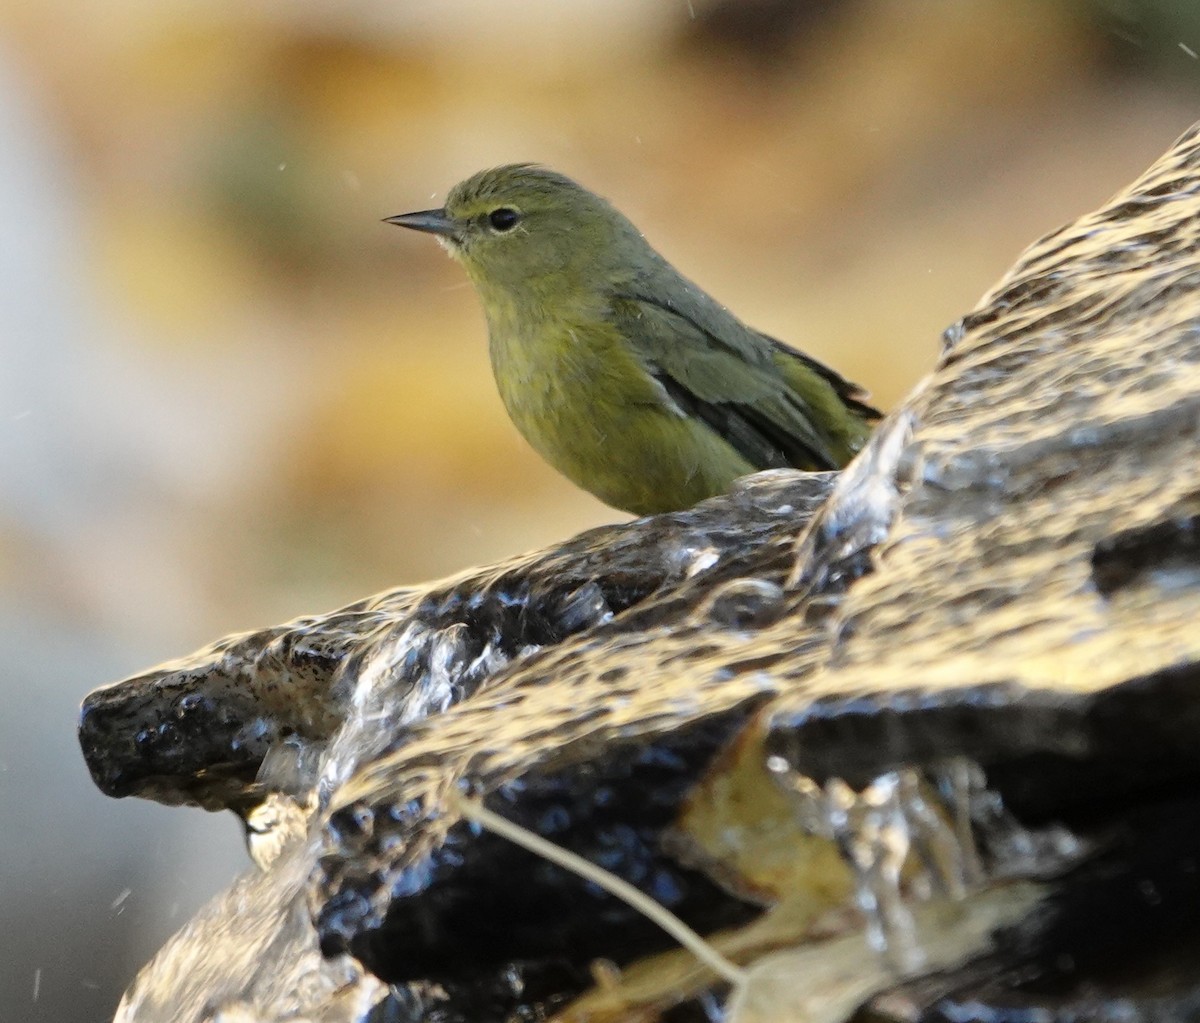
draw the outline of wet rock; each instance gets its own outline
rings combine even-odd
[[[84,700],[79,726],[80,744],[95,783],[110,796],[137,795],[170,804],[197,804],[212,809],[253,807],[272,789],[271,779],[259,777],[263,759],[283,743],[325,746],[352,724],[356,753],[365,754],[366,703],[372,703],[379,732],[389,738],[398,727],[468,696],[511,660],[622,615],[609,632],[637,631],[681,615],[725,581],[749,576],[778,587],[788,570],[795,536],[831,488],[836,474],[774,471],[743,480],[733,493],[688,511],[592,530],[562,545],[425,587],[391,590],[327,614],[225,638],[189,656],[95,691]],[[317,782],[309,769],[288,781],[286,789],[296,795]]]
[[[242,880],[184,929],[142,973],[123,1004],[120,1020],[208,1020],[219,1006],[233,1018],[288,1019],[319,1004],[329,1020],[357,1020],[363,990],[376,997],[380,1019],[414,1019],[452,1005],[470,1018],[489,1018],[531,1001],[549,1005],[589,982],[585,961],[508,964],[465,983],[466,967],[433,970],[395,994],[385,994],[371,975],[347,982],[347,956],[323,960],[296,872],[312,871],[326,806],[356,772],[405,740],[425,715],[442,715],[460,700],[479,698],[543,649],[555,649],[575,634],[583,648],[639,648],[688,622],[683,652],[699,643],[709,614],[692,624],[688,614],[756,581],[755,596],[729,626],[743,635],[749,611],[770,604],[790,568],[796,535],[833,486],[834,475],[775,471],[742,480],[731,494],[684,512],[591,531],[559,547],[423,588],[392,591],[331,613],[220,641],[188,657],[96,691],[84,703],[79,734],[90,770],[105,792],[236,810],[245,817],[252,854],[270,867],[264,876]],[[684,868],[654,846],[667,809],[745,713],[687,734],[667,735],[657,748],[634,748],[632,765],[616,749],[604,765],[623,792],[614,805],[581,823],[578,831],[656,878],[658,896],[695,906],[716,923],[745,916],[744,903],[722,894],[704,874]],[[543,821],[595,798],[596,770],[551,772],[541,788]],[[496,858],[469,853],[482,887],[496,884],[518,901],[523,889],[509,884],[512,847],[485,838],[481,845]],[[611,664],[598,684],[636,721],[645,680],[633,665]],[[648,804],[635,772],[656,763],[664,809],[631,829],[617,811]],[[339,815],[336,826],[345,838],[364,842],[376,830],[374,814],[365,806]],[[538,739],[506,727],[490,727],[486,749],[509,743],[536,755]],[[383,812],[392,825],[417,826],[422,812],[393,799]],[[474,946],[488,950],[496,939],[497,921],[474,914]],[[644,923],[618,904],[607,932]],[[246,956],[214,953],[231,934],[241,934]],[[572,715],[587,718],[587,695],[566,688]],[[502,694],[503,717],[521,723],[520,699]],[[179,740],[181,704],[194,716],[189,742]],[[559,878],[555,904],[564,906],[580,892]],[[262,929],[238,923],[252,902]],[[540,952],[554,936],[538,938],[535,920],[526,931]],[[339,903],[348,920],[360,901],[352,893]],[[585,829],[606,815],[610,823],[590,837]],[[451,842],[443,860],[452,868],[459,854]],[[440,777],[439,752],[428,767]],[[298,824],[296,802],[309,808]],[[460,893],[449,905],[471,905]],[[131,742],[145,732],[157,741]]]
[[[253,811],[271,793],[307,807],[284,850],[263,843],[267,879],[251,898],[279,933],[249,963],[229,966],[207,1003],[183,977],[198,937],[181,936],[138,978],[125,1019],[201,1020],[218,1004],[255,1018],[490,1019],[555,1010],[570,1019],[652,1018],[682,1000],[716,1014],[726,990],[619,900],[463,819],[463,795],[605,867],[675,912],[742,963],[794,944],[814,975],[837,977],[838,998],[773,1001],[740,987],[734,1005],[837,1020],[851,1014],[909,1020],[1182,1019],[1196,1003],[1200,922],[1196,888],[1200,705],[1200,583],[1195,536],[1200,497],[1192,469],[1200,440],[1200,127],[1107,206],[1039,242],[947,337],[940,364],[839,478],[768,474],[695,511],[590,533],[557,549],[432,587],[386,594],[327,616],[232,640],[88,698],[80,732],[93,775],[105,790]],[[267,975],[310,978],[308,1003],[284,1000]],[[206,936],[214,940],[239,912],[236,898],[211,910]],[[607,980],[573,1005],[594,972]],[[780,843],[808,868],[788,871]]]

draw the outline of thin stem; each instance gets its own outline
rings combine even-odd
[[[742,985],[747,979],[747,973],[720,953],[700,935],[667,909],[627,882],[575,853],[554,844],[523,827],[485,808],[480,801],[463,796],[458,790],[451,790],[448,802],[464,816],[490,831],[596,884],[658,925],[720,976],[736,986]]]

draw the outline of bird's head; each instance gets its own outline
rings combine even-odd
[[[499,289],[512,293],[536,288],[543,291],[554,281],[557,287],[592,287],[636,272],[641,261],[652,257],[652,251],[634,226],[610,204],[565,176],[532,164],[515,164],[482,171],[452,187],[444,207],[386,218],[389,223],[436,235],[454,257],[462,262],[480,291]]]

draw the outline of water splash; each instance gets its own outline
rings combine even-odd
[[[935,898],[962,899],[992,883],[1006,879],[1050,876],[1060,872],[1087,851],[1083,842],[1061,826],[1027,829],[1006,809],[999,794],[987,788],[983,769],[966,758],[953,758],[925,773],[911,767],[884,773],[858,792],[839,777],[820,783],[791,769],[783,757],[770,757],[767,765],[791,796],[798,821],[805,830],[835,842],[856,877],[856,902],[864,917],[868,941],[898,977],[912,974],[926,965],[926,954],[917,938],[912,905]]]
[[[802,827],[835,843],[853,870],[856,882],[856,901],[866,920],[868,942],[876,951],[886,956],[896,973],[908,973],[921,967],[924,958],[916,941],[913,920],[902,894],[902,873],[922,819],[918,814],[910,822],[900,796],[904,771],[885,774],[859,793],[837,777],[821,786],[803,775],[789,774],[786,785],[795,798]],[[780,770],[778,759],[772,757],[771,770]]]
[[[984,772],[977,764],[962,759],[960,770],[964,776],[961,780],[948,782],[952,786],[957,784],[959,797],[965,799],[973,827],[985,837],[988,856],[988,875],[997,880],[1009,878],[1042,878],[1057,875],[1087,854],[1091,846],[1062,825],[1053,824],[1037,829],[1025,828],[1005,806],[999,793],[988,789]]]

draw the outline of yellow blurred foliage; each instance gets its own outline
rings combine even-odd
[[[575,176],[622,207],[673,262],[754,325],[810,352],[870,388],[883,407],[897,403],[936,358],[939,332],[974,303],[1026,243],[1097,200],[1157,153],[1186,121],[1161,90],[1110,81],[1088,25],[1069,4],[1032,0],[883,0],[834,6],[779,48],[769,68],[694,30],[706,5],[532,3],[502,8],[476,0],[372,9],[315,5],[114,3],[98,9],[49,0],[0,11],[0,28],[19,44],[74,158],[93,277],[115,311],[125,347],[167,350],[177,367],[229,357],[229,373],[268,372],[283,359],[294,391],[260,404],[234,395],[249,416],[242,448],[255,471],[214,505],[237,508],[249,532],[215,528],[208,563],[238,565],[239,547],[278,520],[306,542],[281,546],[272,557],[302,558],[347,582],[378,567],[369,545],[391,544],[395,572],[447,571],[616,516],[542,466],[506,419],[490,377],[484,325],[464,277],[427,239],[403,238],[379,218],[436,203],[453,182],[484,166],[537,159]]]
[[[149,199],[138,203],[122,201],[97,212],[94,264],[101,288],[115,296],[126,311],[142,329],[139,335],[168,344],[202,337],[206,345],[219,345],[232,336],[230,328],[240,315],[262,301],[266,281],[251,253],[237,238],[207,216],[177,204],[163,205]]]
[[[378,474],[401,475],[414,488],[439,490],[449,500],[456,489],[476,489],[501,495],[527,459],[497,397],[482,332],[476,333],[474,346],[430,339],[423,344],[420,329],[410,331],[401,351],[396,344],[352,348],[331,367],[327,386],[307,417],[304,433],[295,437],[294,478],[308,490],[352,488]]]

